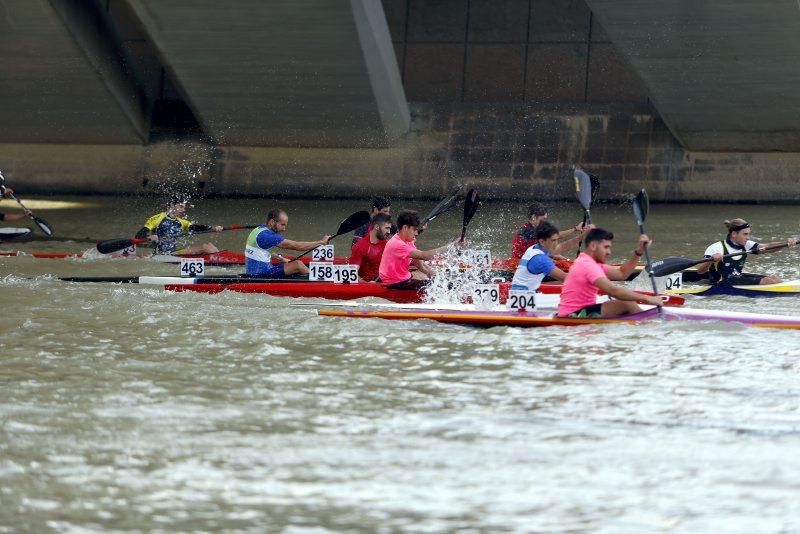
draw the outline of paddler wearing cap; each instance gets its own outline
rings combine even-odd
[[[208,254],[217,252],[220,250],[210,242],[202,244],[179,248],[177,236],[187,232],[209,231],[218,232],[222,231],[223,226],[208,226],[192,222],[184,217],[186,210],[186,199],[174,195],[167,202],[165,211],[152,216],[146,221],[144,226],[137,232],[136,237],[141,238],[149,237],[156,247],[156,254],[171,254],[175,253],[186,254]]]
[[[708,272],[709,279],[712,284],[731,285],[758,285],[778,283],[782,281],[779,277],[755,274],[743,273],[744,266],[747,258],[747,253],[723,259],[723,256],[740,252],[764,253],[773,251],[767,249],[781,245],[787,245],[791,247],[796,245],[796,239],[791,238],[784,242],[774,242],[763,244],[751,240],[751,225],[746,221],[739,218],[723,221],[728,231],[726,238],[710,245],[706,250],[704,256],[713,261],[698,265],[697,272],[702,273]]]

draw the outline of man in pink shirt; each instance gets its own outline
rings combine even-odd
[[[458,242],[450,243],[439,248],[428,250],[417,250],[414,242],[419,230],[421,223],[418,213],[414,211],[406,210],[399,213],[397,220],[398,232],[390,238],[384,249],[379,268],[379,279],[384,286],[391,289],[420,289],[426,284],[433,271],[426,261]],[[410,267],[413,263],[418,269],[412,273]]]
[[[562,289],[557,316],[562,317],[614,317],[642,311],[636,302],[660,306],[663,302],[659,297],[645,295],[627,290],[611,282],[626,280],[637,264],[650,240],[646,235],[641,234],[632,258],[619,266],[610,266],[605,263],[611,254],[613,233],[596,227],[588,233],[585,239],[585,249],[574,262],[568,273]],[[595,303],[599,289],[614,299],[601,304]]]

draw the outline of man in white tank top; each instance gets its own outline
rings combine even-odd
[[[559,231],[551,222],[543,221],[537,226],[536,233],[537,244],[527,248],[520,260],[514,275],[511,289],[537,291],[546,275],[562,282],[566,278],[566,273],[557,267],[549,255],[558,245]]]

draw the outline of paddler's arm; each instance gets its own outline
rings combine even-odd
[[[595,286],[611,297],[619,300],[632,301],[643,304],[648,304],[656,306],[662,305],[663,301],[660,297],[647,295],[628,290],[611,282],[608,278],[599,278],[594,283]]]
[[[9,222],[11,221],[15,221],[23,219],[27,217],[27,213],[23,213],[19,214],[4,214],[0,215],[0,220]]]
[[[210,232],[208,231],[217,232],[222,232],[223,227],[218,225],[216,226],[212,226],[192,223],[189,227],[189,231],[194,232]]]
[[[639,239],[637,246],[632,255],[628,260],[619,266],[610,267],[607,272],[607,276],[610,280],[621,281],[627,280],[628,277],[638,264],[639,260],[644,255],[645,246],[650,244],[651,242],[648,236],[644,234],[642,234]]]
[[[425,260],[412,259],[412,265],[418,269],[421,272],[429,276],[433,276],[434,270]]]
[[[722,257],[722,253],[716,253],[710,256],[705,256],[709,261],[704,262],[697,265],[696,269],[697,273],[702,274],[708,272],[712,264],[721,261]]]
[[[282,240],[276,247],[289,250],[303,251],[327,244],[330,236],[326,235],[321,239],[316,241],[310,242],[297,241],[286,239]]]
[[[557,267],[555,267],[546,275],[549,276],[549,277],[563,282],[565,280],[567,273]]]
[[[552,254],[553,257],[557,257],[563,252],[577,247],[588,231],[595,228],[595,225],[591,224],[586,224],[582,230],[577,230],[581,227],[579,225],[567,231],[565,231],[570,233],[576,230],[578,231],[578,235],[568,240],[558,244]]]
[[[784,244],[785,246],[792,247],[797,244],[797,240],[795,238],[791,238],[785,241],[773,242],[762,244],[758,244],[755,253],[758,254],[762,254],[776,252],[782,249]]]
[[[454,241],[452,242],[437,248],[428,250],[424,250],[414,249],[409,252],[409,257],[415,260],[429,260],[433,258],[437,255],[445,251],[452,246],[458,246],[459,241]]]

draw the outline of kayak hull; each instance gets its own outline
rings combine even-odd
[[[551,311],[490,311],[424,310],[415,309],[411,310],[396,309],[388,310],[359,310],[318,309],[317,313],[322,316],[349,318],[378,318],[390,320],[412,320],[427,319],[439,322],[472,326],[490,327],[499,326],[524,327],[569,326],[615,324],[629,324],[660,320],[658,309],[651,307],[639,313],[615,318],[556,318]],[[725,312],[721,311],[677,308],[663,308],[664,319],[670,321],[720,321],[758,327],[786,329],[800,329],[800,318],[784,316],[764,314]]]
[[[227,283],[208,283],[204,280],[193,283],[183,283],[178,279],[174,279],[169,283],[164,284],[165,290],[185,292],[219,293],[224,290],[245,293],[259,293],[279,296],[303,298],[322,298],[334,300],[349,300],[367,297],[376,297],[399,303],[421,303],[425,293],[413,290],[389,289],[375,283],[338,284],[330,282],[277,281],[265,282],[245,282],[231,281]],[[547,295],[560,295],[561,285],[541,284],[540,293]],[[498,284],[500,303],[507,302],[511,283],[505,282]],[[666,302],[667,306],[681,306],[684,302],[684,298],[677,296],[670,296]]]
[[[667,293],[675,295],[718,296],[728,295],[729,296],[738,296],[752,298],[764,298],[794,296],[800,295],[800,280],[793,280],[775,284],[757,285],[736,285],[732,286],[720,285],[705,286],[694,288],[685,288],[677,290],[668,291]]]
[[[168,291],[185,292],[218,293],[226,290],[243,293],[251,293],[300,298],[322,298],[334,300],[349,300],[367,297],[376,297],[399,303],[418,303],[423,301],[424,293],[413,290],[388,289],[376,283],[341,284],[330,282],[309,281],[305,279],[272,279],[232,275],[230,276],[210,276],[190,278],[157,276],[125,277],[61,277],[62,281],[87,283],[127,283],[153,285],[161,285]],[[546,295],[559,295],[563,286],[559,284],[541,284],[539,293]],[[508,298],[511,284],[507,282],[498,283],[500,303],[505,303]],[[666,306],[682,306],[685,298],[678,296],[664,296]]]
[[[314,282],[302,282],[231,283],[167,284],[163,287],[168,291],[185,292],[218,293],[225,290],[243,293],[257,293],[275,296],[303,298],[322,298],[334,300],[348,300],[369,297],[383,298],[392,302],[403,303],[417,303],[422,301],[423,293],[413,290],[389,289],[374,283],[338,284],[327,282]]]
[[[30,228],[19,228],[7,227],[5,228],[0,228],[0,240],[13,240],[21,238],[27,236],[33,232]]]

